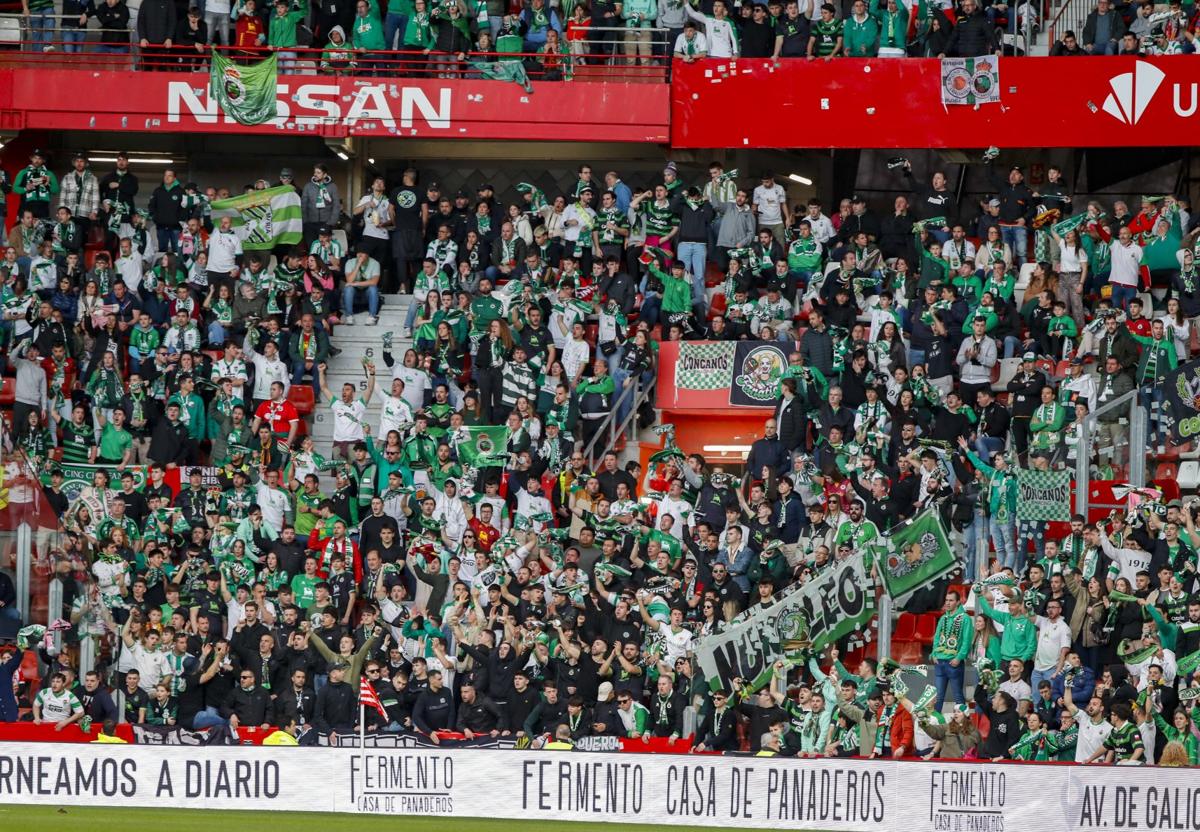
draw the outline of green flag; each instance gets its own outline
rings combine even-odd
[[[477,468],[494,467],[501,467],[507,464],[508,458],[506,447],[508,439],[508,429],[504,426],[473,426],[460,429],[462,438],[457,447],[459,462],[466,466]]]
[[[276,93],[277,75],[277,56],[273,53],[266,59],[255,64],[245,65],[235,64],[214,48],[211,57],[210,84],[209,94],[218,102],[222,110],[242,125],[259,125],[277,117]]]
[[[1060,236],[1064,236],[1069,231],[1077,228],[1084,224],[1088,218],[1087,212],[1082,212],[1070,216],[1057,222],[1051,227],[1054,232]]]
[[[533,90],[522,62],[515,60],[505,60],[492,62],[479,61],[470,63],[471,69],[481,74],[484,79],[511,81],[521,86],[526,93],[532,93]]]
[[[885,591],[893,598],[901,597],[955,570],[958,562],[936,509],[928,509],[904,525],[894,529],[886,536],[887,553],[880,574],[883,580]]]
[[[250,251],[270,250],[281,244],[288,245],[299,243],[303,236],[300,198],[291,186],[283,185],[275,187],[212,202],[212,215],[216,223],[224,216],[232,217],[234,229],[242,240],[243,250]]]

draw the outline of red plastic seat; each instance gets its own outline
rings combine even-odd
[[[1175,463],[1167,462],[1158,464],[1155,474],[1154,479],[1159,480],[1175,480],[1178,475],[1178,467]]]
[[[5,377],[0,388],[0,406],[12,406],[15,402],[15,378],[11,377]]]
[[[891,647],[892,659],[901,664],[905,665],[920,664],[923,659],[923,653],[922,644],[917,641],[897,641],[893,639]]]
[[[916,616],[909,613],[902,613],[898,618],[893,636],[893,642],[900,641],[909,641],[915,639],[916,635]]]
[[[287,396],[287,400],[291,402],[301,416],[311,414],[315,408],[315,396],[312,386],[305,384],[290,386]]]
[[[934,612],[924,614],[917,617],[916,626],[916,639],[923,644],[927,645],[931,645],[935,634],[940,613]]]

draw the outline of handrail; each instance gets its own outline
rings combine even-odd
[[[1088,15],[1094,8],[1094,0],[1066,0],[1048,25],[1048,49],[1052,49],[1055,43],[1059,41],[1063,32],[1070,31],[1075,32],[1077,38],[1081,41],[1082,37],[1081,29]]]
[[[607,434],[607,440],[600,450],[600,455],[615,447],[617,437],[625,434],[630,425],[636,421],[638,409],[648,400],[656,385],[657,375],[652,373],[651,380],[643,385],[640,378],[635,378],[634,384],[623,389],[620,396],[612,404],[612,408],[609,414],[602,422],[583,452],[590,466],[595,466],[597,461],[597,443]],[[633,401],[626,416],[618,423],[618,414],[627,397],[632,397]]]
[[[1146,415],[1138,400],[1140,391],[1136,388],[1127,393],[1101,405],[1093,412],[1084,417],[1082,424],[1083,429],[1076,448],[1075,493],[1076,513],[1088,517],[1091,446],[1091,433],[1097,424],[1099,415],[1124,407],[1129,411],[1128,437],[1129,459],[1128,482],[1135,487],[1142,487],[1145,483],[1145,453],[1134,453],[1134,443],[1136,436],[1144,440],[1146,433]]]

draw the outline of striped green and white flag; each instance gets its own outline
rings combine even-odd
[[[278,245],[291,245],[300,242],[303,236],[300,198],[291,186],[283,185],[212,202],[212,215],[215,223],[227,215],[233,219],[233,227],[241,239],[244,250],[249,251],[271,250]]]

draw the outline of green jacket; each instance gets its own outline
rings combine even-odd
[[[983,472],[989,483],[989,499],[988,510],[990,516],[995,517],[1003,499],[1009,519],[1015,517],[1018,488],[1017,476],[1008,470],[1002,472],[986,463],[973,451],[967,450],[967,457],[976,468]]]
[[[877,0],[871,12],[878,22],[880,30],[880,36],[879,47],[905,48],[907,43],[908,13],[904,6],[899,4],[896,13],[889,12],[886,7],[886,0]]]
[[[271,16],[268,31],[268,46],[285,48],[297,46],[297,26],[304,21],[305,15],[302,11],[293,10],[282,16],[276,14]]]
[[[1038,633],[1036,624],[1028,615],[1016,616],[1010,613],[996,610],[989,603],[986,597],[979,595],[978,600],[980,613],[1002,625],[1004,629],[1000,641],[1000,653],[1002,661],[1010,661],[1015,658],[1026,662],[1033,658],[1036,651]]]
[[[877,54],[880,37],[879,21],[868,14],[863,21],[859,22],[852,15],[844,20],[843,25],[844,46],[846,54],[851,57],[873,57]]]

